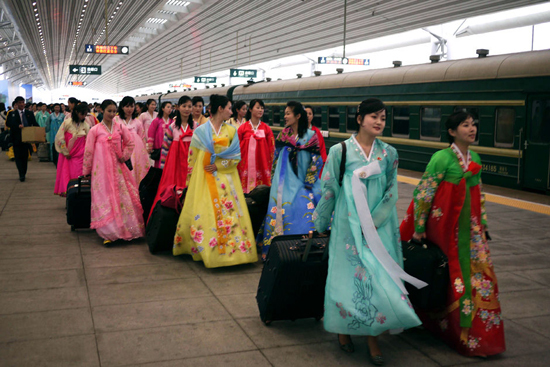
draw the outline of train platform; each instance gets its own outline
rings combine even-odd
[[[50,163],[38,162],[35,155],[29,165],[26,183],[19,182],[15,165],[2,154],[0,160],[0,366],[145,366],[149,367],[204,366],[370,366],[365,338],[355,338],[356,353],[348,355],[339,349],[335,335],[325,332],[322,323],[312,319],[292,322],[274,322],[269,328],[260,321],[255,296],[262,264],[208,270],[188,256],[150,255],[144,239],[105,247],[93,230],[71,231],[66,222],[64,199],[53,195],[56,168]],[[485,359],[462,357],[419,327],[395,336],[381,335],[381,347],[388,366],[547,366],[550,358],[550,216],[540,211],[547,209],[548,197],[522,193],[517,198],[494,192],[499,200],[488,199],[487,207],[491,237],[490,247],[499,283],[508,351],[501,355]],[[416,176],[400,171],[398,211],[401,219],[411,199]],[[513,200],[527,202],[523,208],[513,204]]]

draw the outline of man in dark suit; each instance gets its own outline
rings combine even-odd
[[[19,173],[21,183],[25,181],[25,177],[27,170],[29,152],[32,148],[30,144],[22,142],[22,127],[39,126],[35,118],[34,113],[25,109],[25,100],[22,96],[15,97],[15,108],[9,115],[6,124],[10,129],[10,133],[13,145],[14,156],[16,165]]]

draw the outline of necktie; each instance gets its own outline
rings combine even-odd
[[[21,119],[23,126],[28,126],[28,125],[24,111],[20,111]]]

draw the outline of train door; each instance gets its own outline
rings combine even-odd
[[[545,191],[550,189],[550,95],[534,95],[529,98],[526,116],[527,126],[524,144],[524,186],[528,188]]]

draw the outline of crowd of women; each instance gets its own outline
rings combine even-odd
[[[94,125],[87,123],[88,105],[76,103],[69,107],[70,112],[55,133],[55,149],[61,154],[57,167],[56,193],[64,196],[68,180],[83,175],[91,177],[92,204],[91,225],[108,246],[114,240],[130,240],[144,236],[145,224],[137,187],[151,166],[163,170],[156,201],[163,189],[174,185],[188,190],[177,226],[173,248],[173,255],[188,254],[209,268],[257,262],[259,253],[265,260],[273,237],[285,234],[304,234],[311,230],[325,232],[330,226],[329,263],[326,291],[324,323],[326,330],[337,334],[340,347],[347,352],[355,351],[350,335],[367,335],[371,361],[378,366],[384,362],[376,337],[385,331],[398,331],[422,324],[462,354],[469,356],[488,356],[503,352],[505,347],[497,284],[487,244],[487,226],[479,156],[468,148],[475,140],[477,127],[468,113],[458,112],[450,116],[446,125],[451,146],[434,154],[415,192],[407,216],[399,226],[396,206],[398,195],[397,175],[398,155],[394,148],[378,139],[385,127],[385,104],[378,99],[368,98],[357,107],[357,132],[341,144],[334,145],[327,156],[323,138],[319,130],[311,125],[313,109],[298,102],[288,102],[284,113],[285,127],[275,138],[271,128],[262,121],[265,105],[261,99],[231,102],[226,96],[214,95],[210,98],[210,117],[203,116],[204,101],[200,98],[181,97],[173,115],[171,102],[162,102],[157,115],[155,100],[149,100],[138,115],[134,99],[126,96],[119,105],[107,99],[100,106],[102,120]],[[446,307],[435,312],[415,310],[408,299],[404,281],[421,288],[424,284],[404,272],[401,240],[427,238],[439,246],[449,259],[450,279]],[[254,236],[244,196],[259,185],[271,185],[268,209],[260,232]]]

